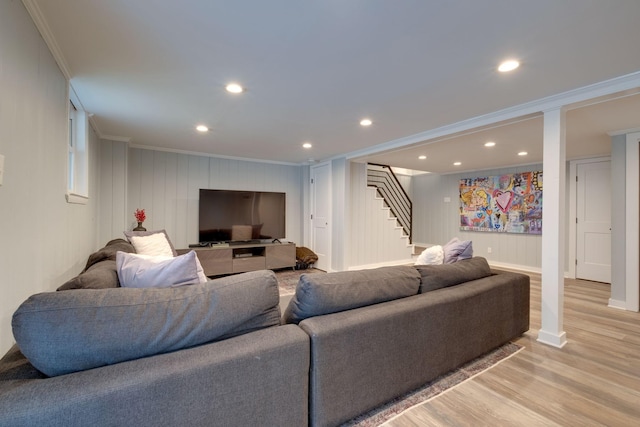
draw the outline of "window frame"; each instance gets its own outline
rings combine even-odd
[[[89,201],[88,169],[88,116],[85,111],[77,107],[80,103],[71,99],[69,100],[68,123],[67,158],[67,172],[66,199],[68,203],[85,204]]]

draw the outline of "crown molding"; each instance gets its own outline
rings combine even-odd
[[[34,0],[22,0],[22,2],[29,14],[52,54],[57,64],[68,81],[71,79],[72,74],[67,62],[64,57],[60,48],[36,1]]]
[[[258,163],[263,163],[280,165],[291,166],[303,166],[304,164],[259,159],[238,157],[234,156],[228,156],[216,154],[201,152],[168,148],[137,144],[133,144],[129,143],[129,147],[133,148],[165,152],[171,153],[191,155],[214,158],[218,158],[230,160],[234,160]],[[103,138],[107,140],[111,138]]]
[[[371,147],[338,156],[335,158],[343,158],[352,159],[371,155],[386,151],[393,150],[420,143],[427,144],[438,138],[442,138],[455,133],[466,132],[472,129],[491,125],[500,122],[512,120],[520,117],[560,108],[565,108],[569,110],[583,106],[591,100],[640,88],[640,71],[600,82],[526,103],[493,112],[405,137],[394,140]]]

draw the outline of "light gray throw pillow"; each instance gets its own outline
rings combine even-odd
[[[420,274],[411,266],[395,266],[366,270],[352,271],[323,274],[303,274],[300,278],[294,295],[284,313],[284,322],[289,323],[298,323],[306,318],[326,314],[333,313],[405,297],[417,294],[420,284]]]
[[[133,288],[166,287],[171,287],[187,285],[205,282],[207,278],[201,273],[201,269],[195,250],[175,257],[155,257],[121,252],[117,252],[116,259],[118,277],[121,286]]]
[[[173,288],[122,288],[41,293],[32,296],[23,303],[13,315],[12,325],[14,336],[21,351],[37,369],[49,376],[55,376],[181,349],[280,324],[279,295],[277,281],[274,272],[263,270],[226,277],[196,285]]]

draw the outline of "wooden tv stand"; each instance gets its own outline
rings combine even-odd
[[[195,249],[206,276],[214,276],[266,269],[277,269],[291,267],[295,267],[296,261],[295,243],[249,243],[245,244],[215,245],[210,246],[175,250],[180,255]]]

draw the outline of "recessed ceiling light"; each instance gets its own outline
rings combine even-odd
[[[526,156],[528,153],[526,151],[522,151],[517,154],[520,156]]]
[[[459,162],[454,162],[453,165],[456,166],[460,166],[462,163],[458,161]]]
[[[491,141],[484,143],[485,148],[486,147],[493,147],[497,144],[495,142]]]
[[[203,133],[208,131],[210,129],[207,126],[203,125],[198,125],[197,127],[196,125],[196,130]]]
[[[512,71],[519,67],[520,64],[519,61],[511,59],[512,60],[507,60],[502,62],[498,67],[498,71],[503,72],[507,72]]]
[[[241,93],[244,91],[244,88],[238,84],[236,83],[230,83],[225,87],[228,92],[236,94]]]
[[[312,144],[308,142],[306,142],[302,144],[303,148],[308,149],[312,148]]]
[[[424,160],[428,157],[425,155],[421,155],[417,158],[420,160]]]
[[[372,123],[373,122],[369,119],[362,119],[360,122],[361,125],[364,126],[370,126]]]

